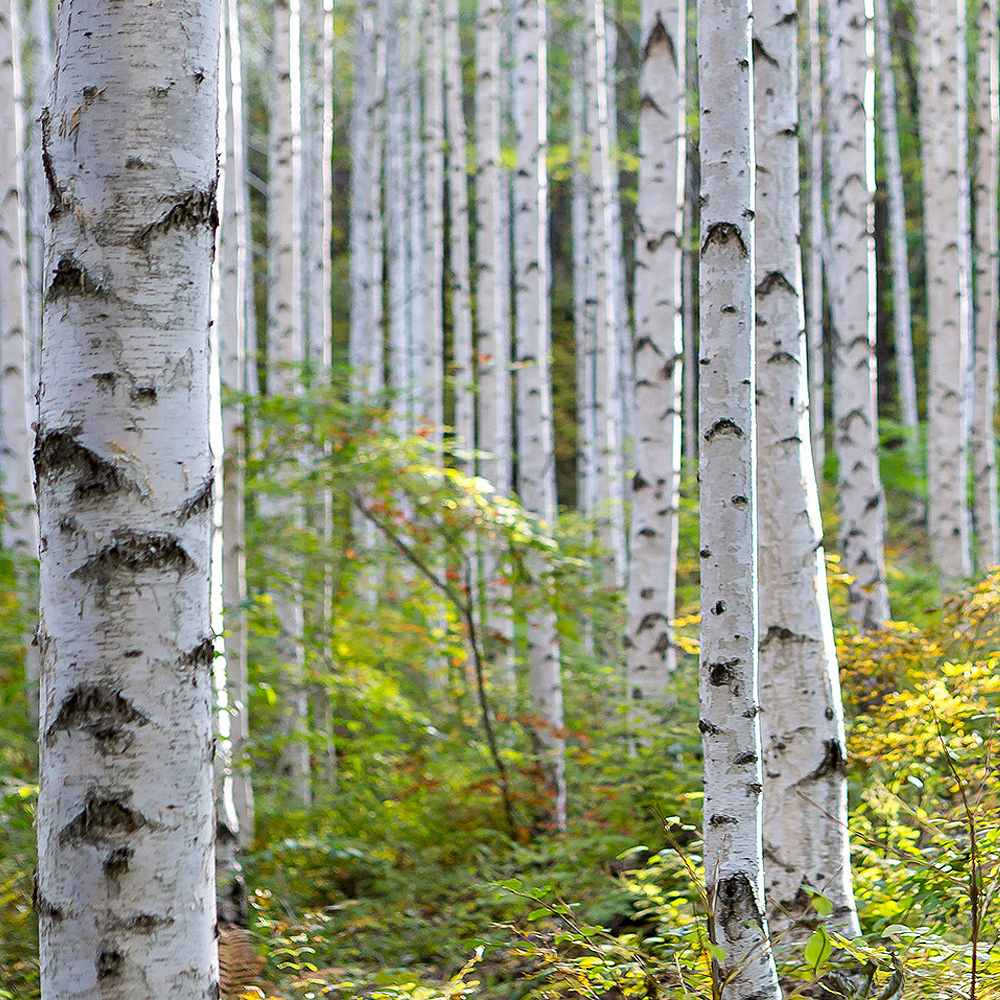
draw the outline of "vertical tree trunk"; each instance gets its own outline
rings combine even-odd
[[[682,259],[682,320],[684,349],[683,402],[682,425],[684,436],[684,454],[693,461],[697,459],[698,451],[697,422],[697,352],[696,345],[697,297],[699,258],[697,246],[697,235],[700,230],[700,216],[697,203],[700,184],[700,175],[696,149],[687,157],[686,181],[684,203],[684,238],[685,248]]]
[[[698,29],[702,235],[701,249],[699,379],[701,610],[700,726],[704,753],[704,860],[709,904],[711,941],[724,953],[712,966],[723,1000],[763,1000],[781,995],[770,947],[764,905],[761,828],[761,753],[757,693],[757,607],[756,468],[754,382],[754,147],[749,0],[720,8],[714,0],[698,0]]]
[[[820,0],[808,0],[807,44],[809,73],[809,100],[806,124],[809,170],[808,247],[808,268],[806,314],[808,361],[810,430],[814,467],[817,481],[822,483],[826,451],[826,430],[823,285],[824,277],[823,252],[824,236],[823,181],[824,166],[823,151],[823,86],[821,58]]]
[[[976,171],[975,190],[975,341],[974,364],[975,371],[972,458],[974,499],[973,504],[977,570],[1000,564],[1000,518],[998,498],[995,427],[994,423],[997,392],[997,339],[999,267],[997,201],[1000,132],[998,98],[997,0],[979,0],[977,17],[978,40],[976,82],[977,107],[975,154]]]
[[[213,644],[209,630],[209,543],[212,473],[208,442],[208,358],[209,288],[215,224],[219,4],[166,2],[154,8],[124,3],[60,6],[56,83],[44,125],[51,199],[40,411],[36,456],[44,547],[41,575],[41,782],[37,818],[39,853],[37,881],[42,995],[47,1000],[96,1000],[100,997],[165,997],[200,1000],[219,992],[215,940],[211,718]]]
[[[870,23],[862,0],[827,0],[830,39],[826,66],[830,129],[827,142],[830,182],[830,248],[827,277],[833,338],[833,412],[836,450],[839,465],[838,494],[841,517],[840,540],[844,569],[854,578],[849,591],[851,620],[865,630],[878,627],[890,617],[884,557],[885,507],[878,465],[877,414],[875,387],[875,272],[873,228],[873,128],[870,81],[871,67]]]
[[[28,289],[26,263],[26,224],[24,174],[22,169],[23,127],[21,112],[20,36],[16,0],[0,2],[0,135],[5,137],[0,143],[0,442],[0,487],[9,497],[0,528],[0,542],[7,551],[22,561],[18,573],[22,593],[27,598],[30,591],[28,567],[38,556],[38,518],[35,503],[30,441],[34,407],[30,373]],[[24,636],[25,676],[31,717],[38,719],[39,652],[30,633]]]
[[[760,641],[761,734],[764,766],[763,829],[768,922],[772,933],[781,935],[782,944],[804,943],[812,931],[802,920],[813,908],[805,886],[822,893],[833,903],[832,926],[848,936],[860,934],[852,888],[848,839],[844,720],[827,588],[818,495],[810,446],[808,406],[807,351],[802,304],[802,274],[799,247],[798,49],[795,0],[757,0],[754,7],[756,198],[756,339]]]
[[[269,145],[268,224],[269,293],[268,298],[268,388],[273,395],[292,397],[302,388],[297,367],[304,359],[302,320],[302,242],[300,201],[302,191],[301,136],[301,85],[299,59],[291,56],[300,52],[300,0],[277,0],[274,6],[274,37],[271,68],[271,111]],[[301,597],[284,591],[273,594],[278,625],[277,656],[285,675],[283,734],[285,740],[280,759],[280,773],[288,780],[293,798],[301,805],[308,805],[311,798],[310,759],[307,737],[308,721],[308,693],[304,679],[303,612]],[[272,512],[279,521],[293,529],[301,524],[302,512],[286,500],[277,500]]]
[[[643,61],[640,82],[639,189],[637,211],[635,307],[636,325],[636,396],[634,462],[626,659],[631,731],[640,733],[663,718],[666,682],[677,665],[672,623],[676,612],[676,577],[681,445],[681,391],[683,364],[683,338],[681,320],[681,266],[686,159],[685,136],[686,100],[684,3],[649,0],[643,4],[641,25]]]
[[[920,0],[916,5],[921,43],[921,73],[926,82],[928,100],[921,102],[921,129],[927,281],[927,311],[929,344],[928,427],[928,525],[932,558],[944,581],[957,582],[971,575],[970,527],[967,496],[968,426],[967,418],[971,264],[969,199],[965,33],[965,4],[959,0]]]
[[[892,67],[892,56],[888,0],[875,0],[874,8],[878,70],[881,86],[881,123],[886,160],[886,183],[889,219],[889,236],[892,271],[893,326],[900,422],[910,431],[910,449],[914,450],[918,425],[917,396],[912,339],[909,277],[905,209],[896,104],[896,90]]]
[[[518,488],[524,506],[550,524],[556,522],[556,503],[550,367],[550,331],[547,142],[547,65],[545,0],[518,0],[515,27],[515,119],[517,170],[515,180],[514,240],[515,307],[515,345],[517,361],[517,421],[519,445]],[[566,826],[565,754],[559,644],[555,615],[547,603],[542,600],[529,609],[527,617],[529,682],[532,712],[538,717],[534,732],[548,800],[547,824],[560,830]],[[535,557],[528,569],[536,579],[545,575],[544,559]]]
[[[225,123],[224,196],[222,209],[220,269],[221,283],[218,328],[222,384],[233,392],[237,398],[222,410],[223,456],[223,602],[227,613],[225,643],[229,730],[233,762],[233,797],[238,823],[238,845],[245,850],[253,840],[254,802],[249,763],[244,759],[249,735],[248,708],[247,618],[242,610],[246,600],[244,509],[245,411],[238,398],[245,392],[246,352],[255,335],[247,312],[248,286],[252,285],[248,231],[249,202],[246,179],[244,104],[241,38],[237,0],[226,0],[224,15],[224,77],[227,100]]]

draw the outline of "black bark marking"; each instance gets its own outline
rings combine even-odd
[[[70,255],[65,255],[59,260],[45,294],[46,301],[54,301],[62,297],[79,296],[90,296],[101,297],[107,294],[106,289],[87,272],[80,262]]]
[[[177,512],[178,519],[183,523],[198,515],[211,509],[213,500],[214,481],[210,472],[195,493],[184,502]]]
[[[726,611],[727,607],[724,601],[720,600],[714,606],[711,610],[714,615],[718,616],[722,615]]]
[[[61,844],[85,844],[98,845],[108,840],[133,833],[148,824],[143,816],[126,805],[126,797],[119,795],[104,796],[92,792],[88,796],[84,806],[74,819],[62,829],[59,840]]]
[[[812,641],[809,636],[793,632],[787,628],[780,626],[772,625],[768,627],[765,637],[760,641],[759,648],[763,649],[771,643],[776,642],[795,644],[802,644]]]
[[[731,502],[733,506],[740,508],[747,506],[748,502],[747,497],[740,495],[731,496]]]
[[[637,470],[634,475],[633,482],[633,491],[638,492],[651,484],[642,476],[641,472]]]
[[[39,876],[36,869],[33,878],[33,886],[32,903],[33,907],[40,918],[50,919],[54,921],[60,921],[65,918],[65,914],[63,910],[44,897],[39,885]]]
[[[643,616],[636,632],[641,633],[647,630],[654,628],[659,624],[669,627],[670,619],[665,615],[659,612],[650,612]]]
[[[709,826],[716,827],[733,824],[737,824],[738,820],[734,817],[723,814],[715,814],[709,818]]]
[[[699,555],[703,558],[707,558],[711,557],[712,553],[710,549],[705,547],[699,550]]]
[[[98,954],[97,965],[97,974],[98,980],[119,976],[124,960],[124,956],[120,951],[114,950],[103,950]]]
[[[109,496],[124,492],[138,492],[138,487],[113,463],[101,457],[77,441],[82,429],[78,426],[50,431],[40,432],[37,438],[34,453],[34,465],[38,478],[72,475],[76,478],[74,500],[95,499],[102,500]]]
[[[117,529],[112,534],[112,541],[69,575],[84,581],[95,581],[107,586],[117,577],[133,575],[149,569],[174,569],[179,575],[193,571],[196,567],[194,562],[174,535],[160,532],[139,532],[128,529]]]
[[[709,441],[718,436],[724,434],[733,434],[738,437],[745,437],[744,431],[732,420],[728,418],[723,418],[716,421],[708,431],[704,435],[704,440]]]
[[[710,684],[714,686],[721,686],[731,684],[736,676],[735,668],[743,661],[738,657],[725,661],[716,662],[708,665]]]
[[[794,288],[781,271],[771,271],[758,284],[756,290],[758,295],[765,296],[777,290],[784,291],[794,296],[796,293]]]
[[[68,203],[63,186],[58,181],[55,173],[54,164],[50,149],[51,116],[48,107],[44,107],[40,117],[41,131],[42,163],[50,198],[49,219],[54,221],[67,209]]]
[[[760,705],[756,705],[748,709],[742,713],[743,718],[751,719],[755,718],[760,712]]]
[[[758,756],[756,752],[748,752],[739,755],[735,758],[734,763],[736,765],[741,766],[754,763],[758,760]]]
[[[754,886],[746,874],[739,872],[720,880],[716,885],[715,898],[715,919],[723,926],[728,941],[736,941],[745,937],[747,928],[752,924],[756,926],[759,932],[763,934],[763,916]]]
[[[767,357],[766,362],[768,364],[783,362],[788,362],[794,364],[799,364],[798,360],[795,356],[788,352],[782,351],[778,351]],[[794,403],[794,399],[790,399],[790,404]]]
[[[133,849],[129,847],[119,847],[110,852],[104,861],[102,866],[105,876],[116,888],[120,886],[120,878],[129,871],[131,861],[134,855]]]
[[[139,169],[150,168],[153,166],[139,157],[131,154],[126,160],[125,165],[126,169]]]
[[[655,653],[661,657],[665,657],[669,649],[674,647],[668,632],[663,632],[652,647],[651,652]]]
[[[149,932],[161,927],[168,926],[174,923],[174,917],[163,917],[152,914],[138,914],[118,922],[116,926],[122,929]]]
[[[722,729],[703,719],[699,721],[699,731],[704,735],[718,735],[722,733]]]
[[[643,53],[643,61],[648,60],[653,49],[664,44],[668,49],[671,60],[676,69],[677,63],[676,51],[674,42],[658,14],[656,21],[649,34]]]
[[[176,229],[194,229],[205,225],[214,231],[218,224],[218,213],[216,199],[214,190],[206,191],[190,190],[175,197],[170,207],[160,219],[137,230],[132,237],[133,245],[146,248],[155,236]]]
[[[758,782],[751,782],[746,786],[751,795],[755,797],[760,795],[763,790],[762,784]]]
[[[827,740],[824,744],[824,757],[820,765],[810,776],[814,780],[818,780],[831,774],[836,774],[842,776],[846,775],[846,760],[843,748],[838,740]]]
[[[780,67],[778,61],[771,55],[767,51],[760,40],[755,36],[752,41],[752,51],[754,62],[763,61],[776,68]]]
[[[131,389],[129,395],[130,401],[138,406],[148,406],[154,404],[157,399],[157,391],[155,387],[150,385],[144,386],[137,386]]]
[[[46,732],[45,737],[47,743],[53,742],[57,731],[82,729],[100,742],[115,741],[129,726],[145,724],[150,720],[118,692],[95,684],[81,684],[73,689],[63,701],[56,719]]]
[[[731,242],[735,243],[741,256],[745,258],[749,256],[748,250],[739,229],[735,224],[727,222],[716,222],[710,226],[703,242],[701,251],[703,256],[710,245],[714,243],[724,247]]]
[[[182,656],[182,663],[186,666],[200,666],[205,668],[209,668],[213,662],[215,654],[214,642],[211,637],[206,637],[196,646]]]

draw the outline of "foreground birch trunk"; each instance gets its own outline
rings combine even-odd
[[[827,587],[818,494],[810,446],[806,341],[802,303],[802,277],[799,247],[798,50],[795,0],[757,0],[754,7],[756,178],[757,405],[761,732],[764,767],[763,830],[768,922],[782,944],[805,943],[813,929],[801,920],[813,910],[808,888],[824,894],[834,906],[830,924],[842,934],[860,934],[852,888],[847,827],[847,789],[844,721]]]
[[[681,317],[681,270],[683,203],[686,176],[685,135],[685,4],[648,0],[642,7],[642,50],[644,59],[640,84],[640,154],[636,252],[635,435],[626,655],[631,732],[647,730],[663,714],[667,680],[677,665],[672,623],[676,612],[676,575],[681,446],[681,395],[683,348]]]
[[[960,0],[919,0],[916,6],[921,43],[921,75],[925,79],[928,99],[921,102],[921,132],[927,277],[928,367],[928,526],[932,559],[945,581],[958,582],[971,574],[970,527],[967,494],[968,437],[967,390],[970,329],[971,245],[966,115],[967,95],[965,40],[965,3]]]
[[[21,159],[23,136],[20,101],[22,93],[19,60],[20,37],[16,3],[0,1],[0,136],[4,137],[0,142],[0,442],[0,487],[7,496],[0,539],[5,550],[24,562],[18,567],[21,592],[26,597],[32,591],[28,583],[28,563],[38,555],[38,522],[34,493],[30,440],[33,409],[30,370],[28,290],[26,262],[26,225],[24,176]],[[37,718],[38,650],[30,633],[24,637],[25,673],[32,718]]]
[[[974,407],[972,449],[976,567],[978,571],[1000,564],[1000,513],[998,509],[998,478],[994,419],[997,397],[997,351],[998,283],[1000,279],[1000,257],[997,206],[1000,130],[1000,101],[998,97],[998,57],[997,0],[981,0],[977,16],[978,46],[976,68],[977,115],[975,137],[976,176],[974,194],[975,220],[975,292]]]
[[[39,425],[36,452],[43,539],[40,643],[43,659],[37,893],[44,1000],[95,1000],[113,997],[201,1000],[218,993],[214,930],[211,674],[213,646],[209,628],[209,541],[212,474],[208,443],[208,358],[209,288],[215,224],[216,134],[219,4],[166,1],[158,6],[68,3],[60,6],[56,84],[44,121],[51,201]]]
[[[777,1000],[781,995],[769,942],[764,903],[761,820],[762,769],[758,711],[756,465],[754,386],[754,151],[750,0],[720,8],[715,0],[698,0],[698,39],[702,226],[700,288],[699,390],[701,610],[700,724],[704,755],[704,866],[707,884],[710,938],[723,954],[712,966],[722,1000]]]
[[[827,272],[833,340],[833,413],[838,464],[838,499],[841,516],[840,541],[844,570],[854,578],[849,591],[851,620],[865,630],[877,628],[890,617],[884,558],[885,506],[878,464],[877,415],[875,388],[875,273],[873,226],[874,175],[870,25],[863,0],[827,0],[830,35],[827,63],[827,84],[830,126],[827,145],[830,180],[830,251]]]
[[[550,331],[547,142],[547,65],[545,0],[520,0],[515,14],[515,124],[517,148],[514,217],[515,343],[518,366],[516,412],[520,449],[518,488],[524,506],[550,524],[556,523],[556,503],[550,367],[551,338]],[[528,666],[531,709],[536,719],[532,730],[544,778],[547,806],[546,825],[563,830],[566,824],[565,749],[559,641],[555,613],[543,599],[527,611]],[[528,569],[536,580],[544,576],[546,568],[542,556],[534,556]]]

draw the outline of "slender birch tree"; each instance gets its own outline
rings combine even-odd
[[[971,244],[966,114],[965,3],[959,0],[919,0],[916,6],[921,44],[921,69],[928,95],[921,103],[921,132],[927,283],[927,312],[929,345],[928,424],[928,525],[932,559],[945,580],[954,582],[968,577],[971,571],[970,530],[967,490],[968,438],[967,383],[970,342]]]
[[[1000,128],[1000,102],[998,98],[997,0],[980,0],[976,19],[978,39],[976,66],[975,175],[974,201],[975,217],[975,289],[974,410],[972,443],[973,509],[977,571],[1000,563],[1000,513],[998,509],[998,478],[996,457],[995,415],[997,396],[997,352],[998,284],[1000,280],[1000,256],[997,211]]]
[[[700,724],[704,755],[704,855],[711,939],[723,955],[712,964],[721,1000],[779,1000],[781,993],[769,942],[764,900],[761,818],[762,781],[757,668],[758,663],[755,410],[754,401],[754,151],[750,0],[721,6],[714,0],[698,0],[698,38],[702,228],[700,282],[699,386],[701,611]]]
[[[515,339],[517,365],[516,411],[519,445],[518,490],[524,506],[550,524],[556,522],[556,502],[550,366],[551,338],[550,328],[547,147],[547,61],[545,0],[518,0],[514,34],[516,159],[514,222]],[[536,718],[533,732],[549,805],[545,822],[554,829],[566,828],[565,749],[559,642],[555,614],[544,600],[527,611],[527,651],[531,709]],[[543,559],[533,558],[528,571],[540,578],[546,570]]]
[[[799,230],[798,58],[796,0],[756,0],[754,7],[754,85],[756,176],[756,391],[757,413],[761,731],[764,776],[763,831],[768,922],[783,944],[802,943],[813,931],[802,919],[813,909],[809,889],[823,893],[833,905],[832,926],[849,936],[860,933],[852,888],[847,825],[846,741],[835,646],[828,598],[818,494],[810,446],[806,339],[804,326]]]
[[[130,4],[64,4],[59,7],[57,71],[50,105],[43,117],[50,200],[40,410],[36,456],[42,529],[40,645],[43,659],[37,889],[42,997],[49,1000],[96,1000],[113,996],[202,1000],[219,992],[215,932],[211,723],[213,643],[209,631],[209,534],[213,477],[208,442],[208,341],[210,272],[217,215],[215,197],[220,4],[166,1],[155,7]]]
[[[626,648],[627,682],[632,709],[631,729],[645,729],[663,710],[666,681],[677,665],[672,623],[676,613],[676,577],[681,446],[681,390],[683,366],[683,337],[681,319],[681,266],[686,159],[685,11],[683,2],[648,0],[643,5],[641,27],[643,62],[640,79],[639,188],[637,211],[635,308],[636,323],[634,445],[635,470],[631,491],[632,512]]]
[[[893,328],[900,421],[909,430],[911,452],[915,447],[918,422],[916,378],[914,368],[907,241],[903,181],[896,107],[896,90],[893,72],[888,0],[874,0],[875,45],[881,94],[880,117],[886,161],[886,186],[889,221],[888,230],[892,268]]]
[[[302,314],[302,220],[299,201],[302,192],[300,20],[299,0],[277,0],[273,7],[274,27],[271,60],[271,109],[269,140],[268,219],[268,390],[273,395],[292,397],[301,390],[298,366],[304,361]],[[302,597],[285,591],[272,594],[278,623],[277,656],[284,672],[283,738],[280,771],[290,783],[292,795],[300,803],[307,806],[311,798],[310,757],[306,736],[308,728],[308,694],[304,677],[305,661],[302,640],[304,628]],[[293,527],[301,523],[302,513],[286,501],[277,500],[272,512],[281,523]],[[294,564],[289,570],[293,579],[296,572]]]
[[[21,156],[24,133],[21,112],[22,92],[19,53],[21,38],[18,23],[16,2],[0,2],[0,136],[6,137],[0,144],[0,487],[8,497],[0,537],[4,549],[24,562],[18,569],[23,593],[29,592],[27,566],[38,555],[38,520],[35,502],[30,442],[33,409],[30,370],[28,290],[26,260],[25,181]],[[38,650],[30,633],[24,636],[25,675],[32,718],[37,718]]]
[[[854,578],[849,589],[850,619],[865,630],[878,627],[890,617],[884,558],[885,506],[878,465],[877,412],[875,388],[875,272],[873,226],[874,177],[871,42],[871,26],[863,0],[827,0],[829,39],[826,64],[829,131],[827,149],[830,184],[830,242],[827,275],[833,343],[833,414],[838,462],[838,499],[841,517],[840,542],[844,570]]]

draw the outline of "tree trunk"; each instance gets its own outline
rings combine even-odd
[[[878,465],[877,412],[875,388],[875,270],[872,209],[874,188],[872,143],[873,133],[870,80],[871,67],[870,23],[861,0],[828,0],[829,38],[827,65],[827,90],[830,126],[827,143],[830,183],[830,249],[827,273],[833,341],[833,413],[838,464],[838,494],[841,519],[840,542],[844,570],[854,578],[849,590],[850,619],[864,630],[880,627],[890,617],[884,557],[885,507]]]
[[[967,403],[970,321],[971,245],[969,198],[965,34],[965,3],[957,0],[919,0],[916,6],[921,44],[921,73],[926,82],[928,100],[921,102],[921,129],[927,281],[928,361],[928,526],[932,559],[944,581],[955,583],[971,575],[970,529],[967,493],[968,436]]]
[[[546,0],[518,0],[515,27],[515,119],[517,170],[515,180],[514,241],[515,309],[515,345],[517,361],[517,421],[519,445],[518,489],[525,507],[550,524],[556,523],[555,469],[552,424],[548,216],[546,50]],[[566,828],[565,753],[559,643],[554,612],[543,599],[528,609],[527,624],[529,684],[536,745],[543,776],[547,802],[545,824],[555,829]],[[537,556],[530,560],[529,571],[536,580],[545,576],[544,558]]]
[[[18,569],[21,593],[30,601],[29,568],[38,555],[38,518],[35,502],[30,441],[34,407],[30,376],[28,289],[25,261],[26,239],[25,188],[22,166],[23,132],[21,113],[20,38],[16,2],[0,1],[0,135],[5,137],[0,144],[0,441],[0,486],[9,497],[0,528],[0,540],[5,550],[21,562]],[[38,719],[39,652],[30,633],[24,636],[26,686],[32,718]]]
[[[723,954],[712,966],[722,1000],[762,1000],[781,997],[768,937],[762,865],[761,814],[762,771],[757,692],[757,571],[754,370],[754,154],[750,0],[721,9],[714,0],[698,0],[698,24],[702,238],[701,242],[699,380],[701,613],[700,722],[704,755],[704,858],[710,918],[709,936]]]
[[[209,544],[212,473],[208,441],[208,357],[209,290],[216,212],[216,109],[220,5],[166,2],[156,7],[122,4],[60,6],[56,84],[44,121],[50,195],[44,344],[36,458],[43,539],[40,644],[43,660],[37,890],[42,996],[48,1000],[165,997],[200,1000],[218,993],[215,929],[211,723],[213,645],[209,629]]]
[[[802,919],[812,912],[812,901],[804,886],[824,894],[834,906],[830,925],[847,936],[860,934],[852,888],[848,839],[844,720],[827,586],[818,495],[810,446],[806,339],[802,303],[802,274],[799,247],[798,49],[795,0],[757,0],[754,8],[756,197],[756,340],[760,642],[761,734],[764,766],[763,829],[768,922],[782,946],[804,943],[813,930]]]
[[[977,571],[1000,564],[1000,513],[998,509],[998,478],[996,458],[995,418],[997,389],[997,359],[998,281],[1000,277],[998,242],[997,196],[1000,132],[998,98],[997,0],[979,0],[977,20],[978,43],[976,84],[977,114],[975,137],[975,295],[974,410],[972,443],[973,501]]]
[[[666,682],[677,665],[672,623],[675,617],[681,442],[681,391],[683,364],[683,340],[681,320],[681,265],[686,159],[685,13],[682,1],[647,0],[643,5],[641,26],[643,61],[640,83],[639,189],[637,211],[635,302],[636,330],[636,392],[634,463],[626,656],[631,731],[641,738],[664,719]]]

